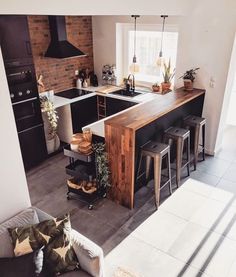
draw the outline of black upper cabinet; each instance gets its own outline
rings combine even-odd
[[[4,62],[6,67],[12,66],[16,66],[22,64],[28,64],[33,62],[30,41],[30,37],[28,29],[28,25],[27,16],[12,16],[2,15],[0,18],[0,38],[2,53],[4,58]]]
[[[123,100],[107,97],[106,102],[106,116],[109,116],[119,112],[126,109],[130,108],[130,107],[135,105],[137,104],[130,101]]]
[[[73,129],[73,133],[81,132],[83,127],[98,120],[97,109],[97,96],[94,96],[71,104],[72,123]]]

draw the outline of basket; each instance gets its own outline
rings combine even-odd
[[[97,191],[97,186],[95,181],[91,182],[88,182],[84,180],[79,182],[78,184],[77,181],[77,180],[73,178],[72,179],[68,179],[67,182],[68,187],[69,187],[76,190],[81,190],[85,193],[90,194],[95,193],[93,192]]]

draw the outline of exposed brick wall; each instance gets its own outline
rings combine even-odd
[[[72,44],[82,50],[88,57],[78,57],[67,59],[63,59],[45,58],[44,56],[50,41],[50,34],[48,20],[48,16],[28,16],[28,21],[31,40],[31,44],[35,66],[37,76],[42,73],[46,91],[52,89],[56,92],[67,89],[73,86],[74,75],[75,69],[88,68],[93,71],[93,52],[92,29],[92,20],[91,16],[66,16],[66,20],[67,38]]]

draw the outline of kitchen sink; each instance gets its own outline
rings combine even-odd
[[[121,90],[115,91],[110,94],[112,94],[124,96],[129,97],[134,97],[139,95],[142,94],[142,93],[134,91],[128,91],[123,89]]]

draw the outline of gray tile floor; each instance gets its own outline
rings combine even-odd
[[[190,178],[182,184],[180,188],[160,206],[159,210],[151,215],[141,224],[136,228],[120,243],[105,256],[106,276],[113,276],[114,272],[119,268],[132,272],[134,272],[134,276],[151,277],[161,276],[168,277],[236,277],[236,198],[235,157],[229,152],[234,151],[234,140],[236,132],[236,128],[227,131],[223,150],[217,154],[215,158],[208,157],[205,163],[199,163],[198,170],[192,173]],[[112,239],[116,240],[124,234],[119,230],[119,234]],[[126,230],[126,224],[121,229]]]
[[[54,216],[69,212],[71,215],[72,226],[77,230],[101,246],[106,254],[108,253],[152,214],[156,211],[154,203],[154,191],[151,181],[148,186],[141,189],[135,194],[135,208],[131,210],[118,205],[107,199],[100,200],[92,211],[88,210],[87,205],[77,200],[66,200],[66,182],[67,176],[64,168],[68,163],[68,159],[61,154],[58,154],[27,173],[27,178],[32,204],[37,207]],[[236,128],[229,128],[225,136],[222,151],[214,157],[207,156],[206,161],[199,163],[196,171],[191,171],[191,178],[208,184],[211,186],[217,186],[236,194],[236,146],[233,142],[236,135]],[[169,195],[167,191],[162,191],[161,198],[162,203]],[[191,207],[194,208],[194,202],[197,207],[199,199],[194,199]],[[191,217],[191,208],[184,216]],[[215,195],[215,197],[224,197],[221,195]],[[183,178],[182,183],[188,179]]]

